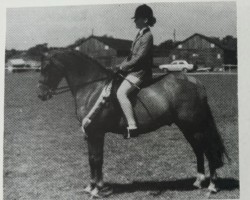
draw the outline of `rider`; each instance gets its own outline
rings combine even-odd
[[[139,31],[135,39],[132,44],[131,52],[127,59],[118,66],[120,70],[126,73],[126,77],[125,78],[118,89],[117,93],[117,97],[120,103],[122,109],[127,120],[128,125],[127,129],[127,133],[125,133],[124,138],[134,137],[138,136],[138,129],[135,118],[132,105],[128,97],[129,94],[137,88],[143,82],[148,79],[152,78],[152,70],[151,68],[153,64],[152,49],[153,51],[153,37],[149,27],[151,27],[155,24],[156,20],[151,9],[148,5],[144,4],[136,8],[135,14],[133,18],[137,29],[138,27]]]

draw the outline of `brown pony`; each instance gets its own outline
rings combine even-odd
[[[207,99],[205,88],[199,81],[192,77],[188,77],[182,73],[171,73],[154,81],[146,87],[142,88],[137,94],[134,100],[134,110],[137,122],[142,133],[146,133],[157,129],[165,125],[170,125],[174,123],[178,126],[191,146],[197,158],[197,168],[198,174],[194,186],[200,188],[202,183],[205,179],[204,170],[204,154],[208,160],[210,173],[210,183],[208,189],[213,192],[218,191],[215,185],[216,173],[216,169],[223,166],[223,158],[225,154],[225,148],[221,137],[217,130]],[[95,61],[87,56],[75,51],[62,51],[51,53],[43,58],[38,89],[38,97],[43,100],[47,100],[51,98],[62,78],[65,77],[75,100],[77,117],[81,123],[82,121],[93,107],[104,87],[113,77],[113,73],[107,70]],[[91,179],[90,183],[84,190],[94,196],[105,196],[102,170],[103,162],[104,141],[105,133],[109,132],[120,133],[126,128],[124,118],[115,98],[110,101],[109,106],[103,106],[92,121],[86,128],[89,157],[89,162],[91,174]]]

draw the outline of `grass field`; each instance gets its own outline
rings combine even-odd
[[[5,78],[4,163],[4,200],[11,200],[18,199],[29,200],[41,199],[76,200],[89,199],[83,192],[83,188],[89,182],[89,169],[86,143],[75,116],[73,99],[69,92],[54,97],[50,101],[42,102],[36,97],[36,87],[39,73],[31,72],[25,73],[7,74]],[[108,133],[105,142],[104,180],[113,186],[114,192],[110,199],[207,199],[207,189],[195,190],[192,186],[196,172],[196,159],[190,147],[179,130],[175,126],[169,127],[160,128],[156,133],[144,135],[134,140],[124,140],[121,136]],[[221,189],[219,193],[210,196],[210,198],[223,199],[230,199],[239,198],[239,167],[238,134],[237,75],[195,75],[206,85],[209,103],[211,107],[232,161],[218,170],[219,179],[218,184]]]

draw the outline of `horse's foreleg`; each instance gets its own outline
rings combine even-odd
[[[102,134],[97,137],[93,137],[89,136],[88,139],[89,159],[90,168],[91,174],[91,182],[89,186],[90,190],[89,194],[90,193],[92,197],[96,197],[100,198],[108,196],[113,193],[112,188],[108,187],[104,187],[103,176],[102,169],[103,163],[104,143],[104,134]]]
[[[90,183],[84,190],[85,191],[91,193],[95,191],[96,189],[96,187],[103,187],[103,180],[102,169],[103,161],[104,141],[104,136],[96,137],[89,136],[87,140],[88,146],[89,159],[90,171],[91,178]]]
[[[202,139],[201,134],[200,132],[196,132],[188,129],[187,127],[191,127],[188,124],[186,128],[184,125],[184,124],[180,125],[179,126],[179,127],[182,131],[183,132],[185,137],[190,144],[196,156],[197,162],[197,174],[195,182],[194,181],[193,186],[200,189],[201,187],[202,189],[202,184],[205,180],[205,176],[204,157],[204,151],[202,147]]]
[[[95,138],[89,138],[88,140],[89,158],[89,162],[91,170],[91,181],[96,183],[95,184],[98,186],[103,186],[103,179],[102,170],[103,160],[104,142],[104,137],[97,137]]]

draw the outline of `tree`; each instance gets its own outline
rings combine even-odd
[[[223,38],[222,39],[222,44],[226,44],[225,45],[227,44],[234,39],[234,37],[230,35],[228,35]]]
[[[223,39],[222,37],[221,43],[222,45],[230,49],[237,49],[237,38],[232,37],[234,36],[229,35],[225,36]]]
[[[108,38],[114,38],[114,37],[110,35],[105,34],[101,37]]]
[[[31,47],[29,50],[28,48],[27,55],[34,56],[39,56],[44,55],[42,54],[48,51],[48,44],[46,43],[42,43],[44,44],[39,44],[34,47]]]
[[[169,39],[171,40],[167,40],[163,42],[161,44],[160,43],[158,47],[161,49],[172,49],[174,44],[173,40]]]
[[[75,41],[73,45],[74,46],[78,46],[82,44],[84,40],[85,42],[86,38],[82,37],[84,38],[80,38]]]
[[[158,45],[158,48],[161,49],[171,50],[177,45],[181,42],[177,41],[175,43],[172,39],[168,39],[170,40],[167,40]]]
[[[5,62],[7,62],[9,58],[10,58],[18,54],[18,51],[16,49],[12,49],[10,50],[5,50]]]

